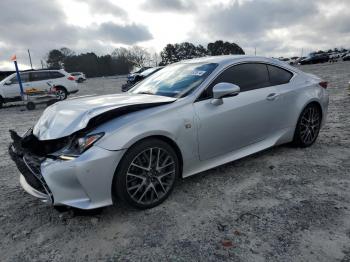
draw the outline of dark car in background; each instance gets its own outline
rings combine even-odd
[[[350,53],[349,53],[343,57],[343,61],[350,61]]]
[[[127,83],[122,86],[122,91],[125,92],[127,91],[137,83],[142,80],[150,76],[165,67],[163,66],[159,66],[157,67],[149,68],[138,74],[134,74],[133,78],[128,76]]]
[[[318,54],[313,53],[315,54],[311,54],[307,57],[299,62],[302,65],[311,64],[324,63],[329,62],[330,58],[328,54],[324,53]]]
[[[150,69],[152,67],[143,67],[138,70],[132,73],[128,74],[127,79],[127,81],[134,79],[136,77],[146,70]]]

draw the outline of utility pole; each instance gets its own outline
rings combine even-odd
[[[256,55],[256,46],[255,48],[255,57]]]
[[[303,49],[302,47],[301,53],[301,57],[303,57]]]
[[[31,69],[33,69],[31,57],[30,51],[28,48],[28,53],[31,67]]]
[[[42,61],[41,59],[41,64],[43,70],[44,68],[43,59]]]

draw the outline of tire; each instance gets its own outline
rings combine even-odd
[[[0,95],[0,110],[3,106],[4,102],[2,97]]]
[[[140,209],[146,209],[154,207],[162,203],[167,198],[174,188],[176,178],[178,177],[180,171],[179,166],[179,161],[176,153],[172,147],[164,141],[157,139],[148,139],[140,142],[131,147],[126,153],[122,159],[116,171],[113,183],[113,191],[121,201],[133,207]]]
[[[308,147],[312,145],[316,140],[318,136],[321,127],[322,117],[322,113],[320,107],[316,104],[312,103],[305,107],[299,117],[295,132],[293,141],[293,145],[300,147]]]
[[[60,213],[69,211],[69,207],[64,205],[56,205],[58,206],[53,206],[54,209]]]
[[[31,110],[30,111],[35,109],[36,107],[35,103],[32,102],[28,102],[26,105],[27,110]]]
[[[56,87],[56,96],[58,101],[62,101],[66,99],[67,99],[68,94],[67,90],[63,87]]]

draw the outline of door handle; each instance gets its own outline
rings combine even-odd
[[[276,99],[279,95],[276,93],[273,93],[269,94],[266,98],[267,100],[272,101]]]

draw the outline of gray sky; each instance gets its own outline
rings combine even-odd
[[[13,65],[9,60],[11,55],[16,54],[21,68],[25,69],[29,65],[27,49],[31,50],[34,66],[38,67],[42,58],[53,48],[68,47],[77,53],[93,51],[100,55],[110,53],[115,47],[136,45],[143,46],[151,52],[159,52],[166,44],[187,41],[205,45],[209,42],[220,39],[237,43],[249,54],[253,54],[256,46],[258,55],[273,56],[285,56],[300,55],[302,47],[305,53],[316,50],[338,47],[350,48],[350,0],[231,0],[203,0],[199,1],[189,0],[37,0],[0,0],[0,70],[12,69]]]

